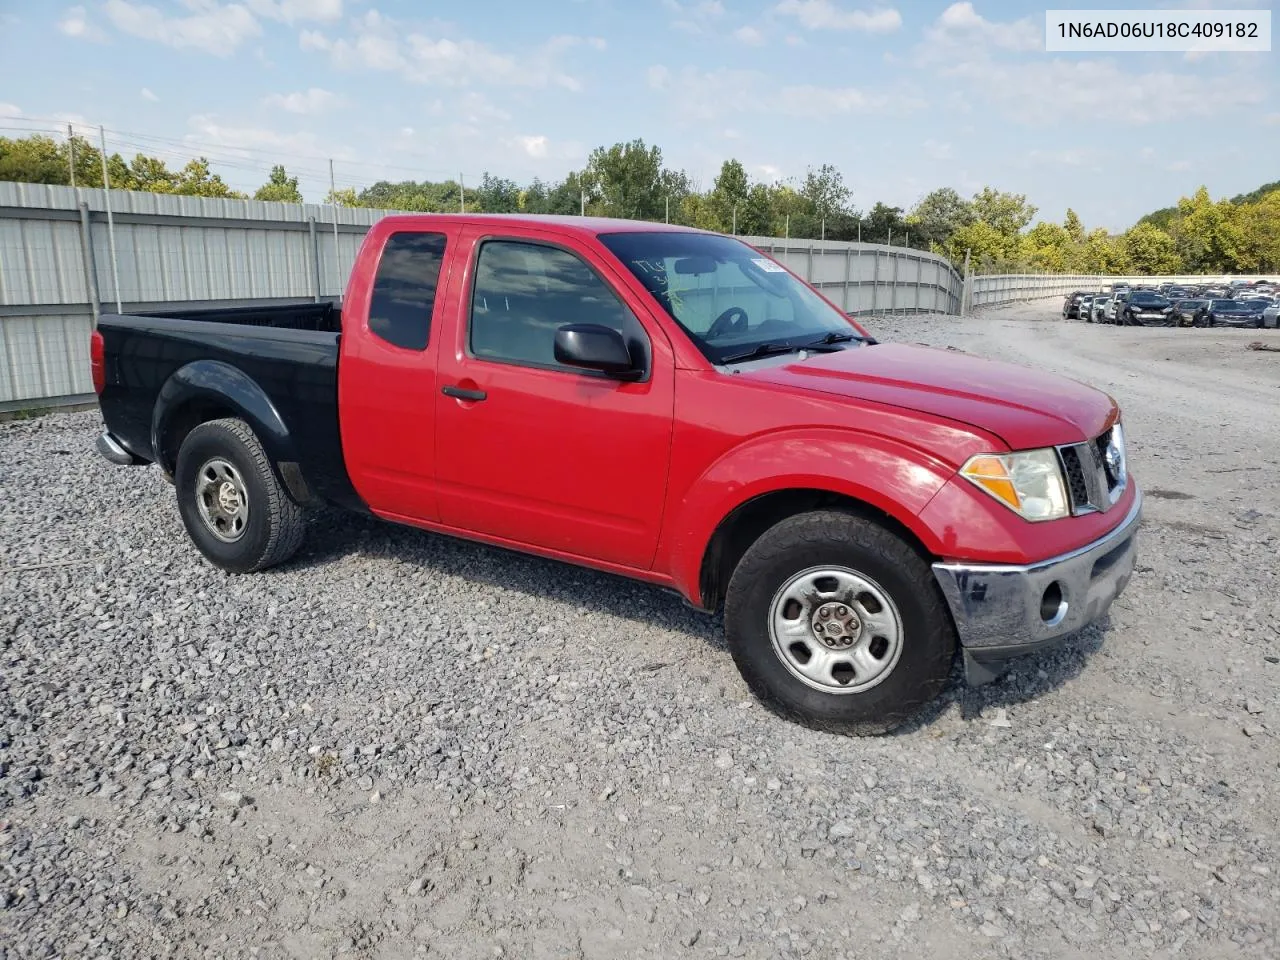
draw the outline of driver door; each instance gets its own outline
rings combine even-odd
[[[588,245],[532,229],[505,227],[497,234],[478,227],[462,242],[472,247],[458,307],[455,341],[442,349],[438,369],[436,464],[441,520],[450,527],[603,563],[646,570],[651,566],[661,527],[674,418],[674,359],[664,333],[617,277],[609,263]],[[600,323],[622,331],[644,373],[632,382],[558,364],[554,357],[554,332],[566,323]]]

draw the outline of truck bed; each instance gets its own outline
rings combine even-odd
[[[165,309],[138,314],[145,317],[187,320],[200,322],[330,333],[339,333],[341,329],[341,308],[331,302],[303,302],[272,305],[181,310]]]
[[[159,450],[153,443],[153,420],[158,410],[200,404],[206,392],[212,405],[219,394],[235,395],[246,403],[256,403],[249,395],[259,388],[291,435],[291,460],[296,458],[313,492],[324,499],[341,503],[358,502],[343,466],[337,398],[340,310],[332,303],[302,303],[266,306],[186,310],[169,308],[137,315],[103,314],[98,328],[104,339],[106,384],[99,401],[108,429],[139,459],[160,462],[171,470],[177,451],[166,447],[166,436],[159,437]]]

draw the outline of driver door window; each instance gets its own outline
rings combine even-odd
[[[588,264],[563,249],[543,244],[511,240],[489,240],[481,246],[476,266],[467,347],[475,358],[528,366],[547,367],[582,374],[581,369],[560,365],[553,354],[556,330],[564,324],[587,323],[607,326],[623,334],[637,359],[647,357],[647,341],[637,318]]]

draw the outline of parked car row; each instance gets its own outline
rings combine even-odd
[[[1224,284],[1186,285],[1167,283],[1156,286],[1117,284],[1110,289],[1095,291],[1074,291],[1065,297],[1063,309],[1063,319],[1081,319],[1087,322],[1123,325],[1181,327],[1212,327],[1223,326],[1263,328],[1280,326],[1280,290],[1273,281],[1233,281]]]

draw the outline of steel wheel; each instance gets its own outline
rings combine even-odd
[[[828,694],[859,694],[879,684],[890,674],[901,656],[903,631],[900,612],[885,590],[875,581],[848,568],[823,566],[806,569],[787,580],[774,596],[769,609],[769,633],[775,653],[790,673],[807,685]]]
[[[196,486],[196,503],[201,519],[210,532],[221,541],[231,543],[240,539],[244,534],[248,519],[249,503],[244,481],[239,472],[230,462],[220,457],[205,461],[198,472]]]

